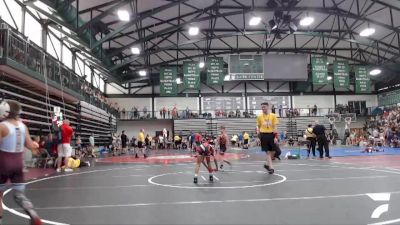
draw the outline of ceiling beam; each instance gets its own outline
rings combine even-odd
[[[117,28],[95,43],[91,46],[91,49],[94,49],[117,34],[140,21],[148,17],[175,6],[179,4],[179,1],[171,3],[159,7],[148,10],[139,14],[128,22],[121,26]],[[183,2],[189,1],[187,0],[180,0]],[[144,42],[145,41],[141,42],[140,43],[140,44]],[[127,46],[130,47],[132,46]]]

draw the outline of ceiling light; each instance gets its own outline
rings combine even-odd
[[[230,75],[228,74],[229,75],[225,75],[224,80],[225,81],[229,81],[230,79]]]
[[[381,72],[381,70],[377,68],[374,69],[369,72],[370,75],[375,76],[380,74]]]
[[[140,49],[137,47],[132,47],[131,50],[132,54],[139,55],[140,53]]]
[[[327,80],[332,80],[332,76],[327,76]]]
[[[311,25],[314,21],[314,19],[315,18],[311,17],[308,16],[300,20],[299,24],[302,26],[307,26]]]
[[[261,17],[252,17],[249,22],[250,27],[251,26],[255,26],[258,25],[261,21]]]
[[[189,27],[188,31],[189,35],[194,36],[198,34],[199,32],[199,27]]]
[[[297,27],[295,24],[296,23],[290,22],[289,26],[289,30],[291,34],[292,33],[296,32],[298,28]]]
[[[147,71],[145,70],[140,70],[139,73],[140,76],[146,76],[147,75]]]
[[[123,21],[128,21],[130,20],[130,16],[127,10],[118,10],[117,14],[120,20]]]
[[[373,28],[369,28],[369,27],[361,31],[359,35],[362,36],[366,37],[371,35],[375,33],[375,29]]]
[[[181,84],[182,82],[181,78],[176,78],[176,82],[177,84]]]
[[[203,68],[205,65],[205,63],[203,62],[199,62],[199,68]]]
[[[273,30],[277,29],[277,25],[274,20],[270,20],[269,23],[269,24],[271,28],[271,30]]]
[[[326,62],[327,65],[329,65],[329,62]]]

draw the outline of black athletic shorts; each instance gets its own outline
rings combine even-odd
[[[142,141],[138,141],[138,148],[143,148],[143,142]]]
[[[275,151],[275,145],[274,140],[275,136],[274,133],[260,133],[259,138],[260,136],[261,147],[262,151]]]
[[[219,151],[222,156],[226,151],[227,149],[226,144],[220,144],[220,151]]]
[[[125,143],[123,142],[121,146],[123,147],[121,148],[126,148],[127,147],[127,143]]]
[[[249,139],[244,139],[244,145],[247,145],[249,141]]]

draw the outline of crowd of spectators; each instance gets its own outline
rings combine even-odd
[[[382,114],[377,116],[371,117],[367,120],[363,129],[356,130],[354,129],[346,132],[346,145],[354,145],[366,147],[380,147],[384,146],[389,147],[393,147],[395,148],[400,147],[400,131],[399,127],[400,123],[400,107],[394,107],[396,108],[385,109]]]

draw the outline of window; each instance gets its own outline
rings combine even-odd
[[[20,6],[14,1],[0,1],[0,16],[2,20],[3,20],[11,26],[21,31],[22,23],[22,10]],[[12,17],[10,14],[8,10],[7,11],[7,7],[12,13]],[[4,4],[6,3],[7,5]],[[15,20],[15,24],[14,22]]]
[[[104,93],[104,80],[102,79],[100,79],[100,87],[99,88],[102,93]]]
[[[67,66],[68,68],[72,68],[72,53],[66,45],[63,45],[63,55],[62,60],[63,64]]]
[[[25,16],[25,35],[32,41],[39,46],[42,46],[41,39],[42,41],[41,35],[42,37],[42,27],[40,23],[33,17],[28,13],[26,13]]]
[[[57,59],[60,59],[61,48],[61,44],[59,40],[53,35],[49,33],[47,36],[47,52],[51,55]]]
[[[82,60],[77,57],[75,61],[75,73],[79,75],[79,76],[83,76],[84,74],[84,64]]]

